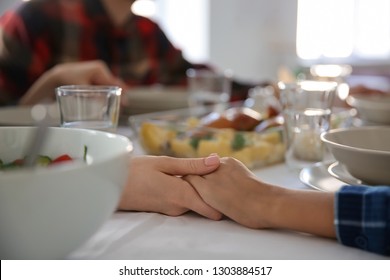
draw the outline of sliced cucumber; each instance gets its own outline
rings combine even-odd
[[[42,166],[48,166],[52,161],[50,157],[46,156],[40,155],[37,160],[37,165]]]

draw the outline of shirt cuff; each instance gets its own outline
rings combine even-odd
[[[390,213],[389,209],[390,199],[390,187],[376,187],[354,186],[344,186],[336,193],[335,202],[335,223],[337,238],[339,242],[345,245],[350,246],[377,253],[390,255],[390,243],[389,245],[390,233],[389,227],[390,219]]]

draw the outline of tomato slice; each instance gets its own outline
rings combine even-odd
[[[70,161],[74,161],[73,160],[69,155],[66,154],[64,154],[59,156],[53,160],[52,161],[50,164],[54,164],[62,162]]]
[[[12,165],[17,166],[22,166],[24,163],[24,159],[17,159],[13,161],[12,164]]]

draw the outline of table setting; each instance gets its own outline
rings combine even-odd
[[[297,124],[311,128],[314,122],[315,134],[314,143],[302,138],[308,148],[319,147],[320,154],[302,154],[300,150],[289,151],[290,147],[300,148],[290,143],[289,134],[284,132],[286,117],[281,123],[280,119],[285,109],[283,102],[276,107],[273,99],[268,105],[260,107],[252,102],[229,103],[219,106],[190,108],[181,100],[164,110],[152,113],[148,109],[140,114],[118,116],[115,110],[110,118],[114,125],[114,134],[127,139],[131,147],[131,156],[150,154],[188,157],[203,156],[216,147],[220,156],[232,156],[238,158],[262,181],[288,188],[330,192],[335,192],[345,184],[368,184],[363,180],[351,175],[341,159],[334,156],[327,150],[332,146],[324,141],[325,133],[332,130],[349,131],[363,127],[380,128],[383,134],[381,143],[386,142],[390,133],[388,123],[376,123],[360,117],[358,107],[337,109],[327,115],[327,121],[318,121],[306,120]],[[192,212],[176,217],[156,213],[125,211],[114,211],[105,220],[76,247],[62,255],[43,255],[43,258],[87,259],[313,259],[319,260],[330,259],[389,259],[384,256],[341,245],[335,240],[287,230],[256,230],[244,227],[226,218],[219,221],[212,221]],[[31,107],[0,109],[1,126],[30,126],[34,124],[29,114]],[[64,116],[57,104],[47,105],[51,114],[49,118],[50,126],[63,126]],[[240,117],[249,116],[258,121],[254,123],[250,129],[237,130],[232,125],[238,112]],[[285,161],[286,156],[297,156],[298,164]],[[265,128],[259,126],[264,119],[273,119]],[[380,156],[386,155],[385,162],[388,162],[389,150],[385,150]],[[210,141],[219,141],[215,147],[210,149]],[[222,118],[229,127],[220,127]],[[131,100],[130,93],[124,93],[126,100]],[[316,113],[310,112],[305,115],[317,117]],[[259,116],[252,113],[255,109],[260,110]],[[34,258],[34,255],[21,255],[27,258]],[[129,104],[136,103],[134,98]],[[147,129],[142,126],[148,123]],[[381,145],[382,150],[388,147]],[[260,95],[258,100],[264,101]],[[127,113],[133,110],[129,107]]]

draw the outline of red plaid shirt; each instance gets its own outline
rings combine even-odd
[[[0,19],[0,106],[16,104],[20,98],[42,74],[57,64],[67,62],[86,61],[99,59],[104,61],[115,75],[121,77],[129,86],[148,85],[159,83],[167,85],[185,84],[186,80],[185,72],[188,68],[196,66],[186,61],[179,50],[172,45],[157,24],[146,18],[132,15],[122,27],[114,26],[100,0],[33,0],[22,4],[14,11],[6,12]]]

